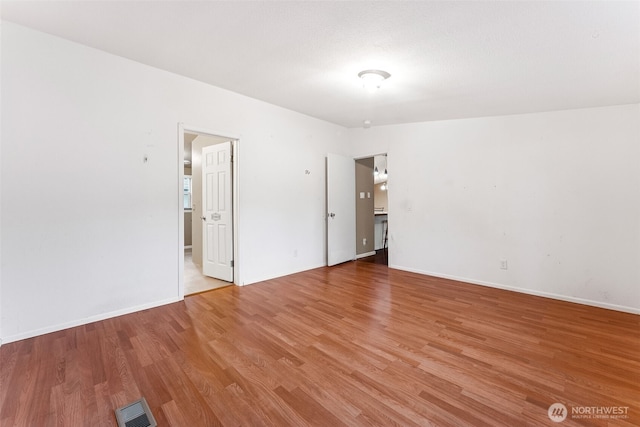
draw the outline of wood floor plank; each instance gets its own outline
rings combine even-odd
[[[640,316],[394,270],[368,262],[352,262],[329,268],[320,268],[244,287],[229,287],[191,296],[180,302],[0,346],[0,426],[115,426],[114,409],[144,396],[161,426],[314,426],[337,425],[364,426],[522,426],[553,425],[546,412],[553,402],[565,403],[570,413],[561,426],[640,426]],[[620,419],[572,418],[571,407],[625,407],[628,417]]]
[[[290,392],[280,386],[275,389],[276,394],[282,398],[282,400],[295,410],[311,425],[316,425],[347,426],[331,412],[313,399],[302,390],[296,389]]]

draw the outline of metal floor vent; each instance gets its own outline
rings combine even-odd
[[[145,399],[141,397],[141,399],[117,409],[115,411],[116,416],[119,427],[157,427],[157,424],[149,408]]]

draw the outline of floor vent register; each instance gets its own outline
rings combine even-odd
[[[157,424],[153,416],[145,399],[141,397],[141,399],[129,404],[115,410],[116,417],[119,427],[157,427]]]

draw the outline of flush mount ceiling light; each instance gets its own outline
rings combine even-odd
[[[380,70],[370,69],[372,70],[367,70],[361,71],[358,75],[361,79],[365,88],[371,91],[375,91],[375,90],[380,88],[382,82],[390,77],[390,73]]]

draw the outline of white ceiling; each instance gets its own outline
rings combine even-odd
[[[640,102],[640,1],[472,1],[468,2],[396,1],[248,1],[242,2],[202,1],[2,1],[2,18],[14,22],[147,64],[347,127],[360,127],[366,119],[377,125],[590,107]],[[358,81],[357,72],[371,68],[385,69],[392,76],[376,94],[365,91]]]

